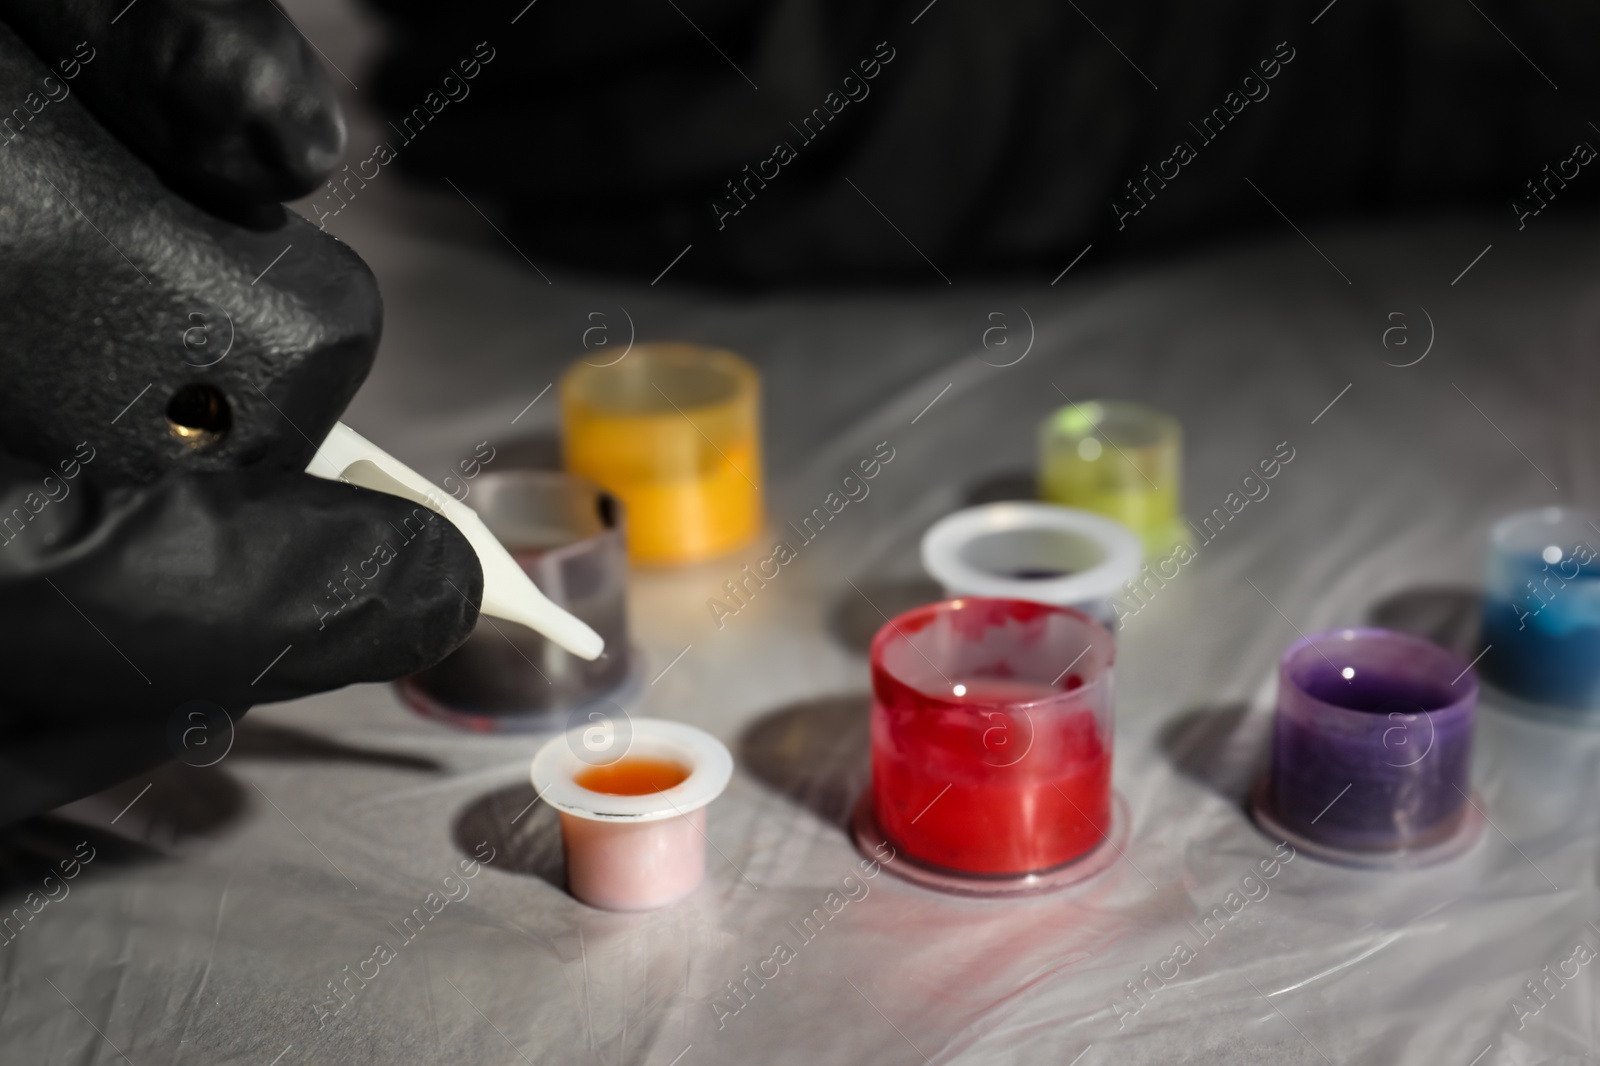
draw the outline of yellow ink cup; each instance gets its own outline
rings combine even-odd
[[[645,565],[683,564],[721,556],[749,542],[763,526],[759,376],[747,362],[730,352],[687,344],[637,345],[607,366],[585,359],[573,365],[561,380],[562,436],[565,467],[570,473],[589,478],[623,500],[628,514],[627,538],[630,560]]]

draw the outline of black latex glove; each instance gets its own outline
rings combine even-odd
[[[403,674],[436,662],[465,638],[476,619],[482,576],[471,547],[447,521],[403,500],[304,475],[304,467],[370,368],[381,326],[381,303],[372,274],[348,248],[272,202],[306,190],[337,157],[344,130],[333,94],[298,32],[265,0],[147,0],[106,2],[0,3],[0,15],[27,34],[29,45],[0,23],[0,110],[0,167],[0,661],[8,667],[0,697],[0,823],[46,809],[109,785],[174,754],[192,700],[217,704],[236,720],[250,705]],[[199,190],[249,229],[195,206],[172,188]]]
[[[82,58],[78,46],[86,42],[95,59],[55,72],[78,71],[69,87],[81,92],[97,119],[180,189],[222,204],[283,202],[305,194],[333,169],[344,147],[345,123],[327,76],[305,40],[271,0],[212,0],[208,2],[101,0],[0,0],[0,14],[51,68],[62,58]]]
[[[370,84],[398,129],[383,133],[403,169],[452,182],[479,206],[501,208],[505,234],[545,269],[560,259],[649,281],[672,264],[668,281],[702,277],[732,283],[900,278],[936,284],[1007,271],[1043,284],[1093,243],[1085,266],[1199,237],[1234,239],[1252,227],[1287,232],[1279,208],[1301,225],[1321,214],[1468,206],[1496,212],[1515,230],[1511,201],[1596,134],[1589,124],[1600,73],[1589,52],[1600,30],[1600,7],[1561,0],[1293,0],[1082,0],[1077,4],[1022,0],[618,0],[605,4],[506,4],[496,0],[368,0],[391,19],[386,58]],[[1578,179],[1561,188],[1557,209],[1600,201],[1600,181]],[[1166,182],[1158,175],[1180,142],[1197,155]],[[1216,108],[1237,114],[1212,141],[1197,129]],[[482,40],[496,57],[470,82],[463,77]],[[374,146],[354,143],[351,156],[366,159]]]

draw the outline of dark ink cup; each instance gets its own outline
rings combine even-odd
[[[516,470],[487,473],[467,482],[466,504],[474,509],[545,596],[592,627],[605,641],[605,652],[593,662],[578,658],[535,631],[508,621],[482,617],[470,638],[441,662],[397,683],[404,701],[418,714],[473,732],[549,732],[593,718],[610,720],[615,701],[637,686],[628,641],[626,600],[628,571],[622,506],[615,498],[588,480],[555,471]]]
[[[1478,683],[1470,665],[1457,655],[1419,637],[1376,628],[1353,628],[1318,633],[1293,644],[1281,659],[1271,767],[1255,795],[1255,815],[1262,828],[1316,857],[1357,866],[1412,867],[1443,861],[1466,851],[1480,834],[1483,818],[1471,794],[1470,767]]]

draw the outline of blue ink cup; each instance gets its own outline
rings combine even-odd
[[[1499,521],[1491,531],[1484,597],[1483,637],[1488,649],[1479,665],[1483,675],[1497,687],[1514,696],[1537,703],[1572,708],[1600,708],[1600,514],[1591,511],[1550,507],[1513,513]]]

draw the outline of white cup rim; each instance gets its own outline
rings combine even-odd
[[[640,755],[668,758],[688,766],[691,774],[682,782],[664,791],[634,796],[600,794],[578,785],[574,778],[583,771],[598,764],[579,757],[585,727],[580,726],[552,738],[537,752],[530,766],[530,778],[538,796],[560,812],[591,820],[610,822],[651,822],[677,817],[707,806],[724,791],[732,776],[733,760],[727,747],[709,733],[684,723],[659,719],[639,718],[629,720],[630,734],[627,750],[619,756]]]
[[[1074,606],[1108,598],[1119,592],[1123,583],[1135,579],[1143,564],[1143,546],[1137,535],[1116,521],[1090,512],[1038,502],[1006,501],[969,508],[944,517],[927,530],[920,545],[923,568],[952,595],[1031,600],[1061,606]],[[1004,578],[971,565],[962,554],[969,544],[990,534],[1018,530],[1037,530],[1068,533],[1091,541],[1103,552],[1103,560],[1088,569],[1057,578],[1035,579]]]

